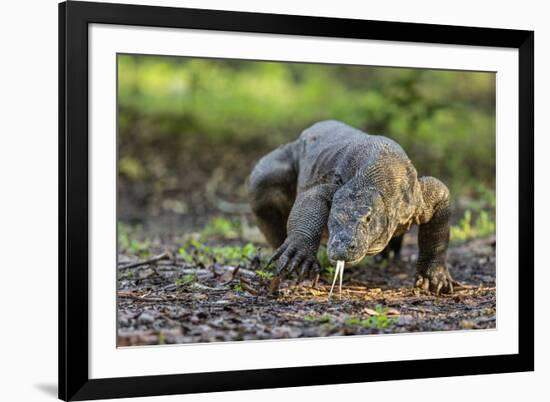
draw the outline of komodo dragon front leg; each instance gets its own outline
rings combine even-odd
[[[449,240],[450,222],[450,196],[448,188],[438,179],[431,177],[423,177],[419,179],[422,193],[424,207],[419,218],[419,230],[418,237],[419,255],[416,267],[417,272],[415,282],[416,287],[431,291],[437,294],[441,292],[448,293],[453,293],[453,281],[446,265],[446,257]]]
[[[277,270],[279,274],[290,274],[300,268],[299,274],[302,278],[308,272],[320,273],[320,268],[317,259],[317,253],[323,232],[327,224],[330,211],[330,204],[333,192],[332,186],[324,184],[314,187],[298,194],[291,210],[287,223],[287,237],[271,258],[270,262],[277,260]]]

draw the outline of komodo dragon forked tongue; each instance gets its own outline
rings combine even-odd
[[[339,294],[341,298],[342,292],[342,286],[344,269],[345,261],[341,260],[340,260],[338,261],[337,262],[335,272],[332,284],[329,294],[328,298],[330,299],[332,295],[333,291],[336,281],[337,277],[339,277]]]

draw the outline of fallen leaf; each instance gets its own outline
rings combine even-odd
[[[269,287],[269,293],[275,295],[278,291],[280,284],[281,281],[279,276],[275,276],[271,281]]]

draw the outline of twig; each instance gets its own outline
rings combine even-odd
[[[160,312],[161,317],[163,318],[170,323],[176,326],[183,327],[184,329],[184,325],[180,322],[176,320],[169,316],[169,314],[165,311],[167,310],[164,310]]]
[[[245,279],[245,278],[241,276],[239,279],[240,279],[240,285],[242,288],[244,290],[253,295],[257,295],[258,294],[257,290],[252,287]]]
[[[147,302],[164,302],[165,300],[161,298],[152,298],[144,297],[136,295],[129,293],[123,293],[119,292],[116,297],[125,298],[136,300]]]
[[[125,270],[127,269],[139,267],[145,265],[149,265],[165,259],[169,259],[173,256],[167,251],[166,251],[162,253],[149,259],[144,261],[140,261],[133,263],[131,263],[121,267],[118,267],[119,270]]]
[[[222,272],[217,271],[213,270],[215,271],[215,276],[221,276],[225,274],[227,272],[231,272],[232,274],[232,279],[235,279],[238,275],[239,277],[244,276],[248,277],[252,279],[257,277],[257,273],[253,271],[244,268],[243,269],[241,265],[237,265],[236,267],[228,266],[222,266],[218,267]]]
[[[158,303],[184,302],[188,302],[192,301],[188,298],[181,298],[177,297],[173,298],[160,298],[152,297],[142,298],[138,296],[128,295],[118,295],[118,297],[123,298],[130,299],[143,302]]]

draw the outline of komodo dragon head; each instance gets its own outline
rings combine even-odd
[[[363,185],[362,180],[355,178],[345,184],[334,194],[328,222],[329,237],[327,245],[328,256],[332,263],[339,261],[345,261],[345,266],[352,266],[358,264],[365,256],[377,254],[382,251],[390,239],[388,216],[383,198],[379,191],[375,187]]]

